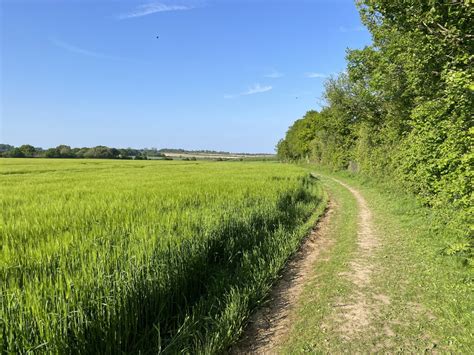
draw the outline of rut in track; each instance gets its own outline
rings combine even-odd
[[[328,237],[328,230],[331,218],[336,208],[335,203],[330,200],[325,213],[311,232],[305,239],[297,252],[284,269],[281,278],[273,288],[270,293],[269,301],[250,318],[248,326],[241,339],[229,353],[234,354],[265,354],[272,353],[288,333],[292,323],[291,313],[303,289],[304,285],[313,273],[312,267],[321,252],[329,248],[332,242]]]

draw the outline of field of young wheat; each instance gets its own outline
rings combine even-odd
[[[205,352],[223,350],[238,337],[243,321],[262,298],[287,258],[294,251],[311,224],[324,207],[325,199],[319,186],[302,168],[278,163],[238,162],[192,162],[79,160],[3,159],[0,166],[0,352],[42,351],[57,353],[178,352]]]

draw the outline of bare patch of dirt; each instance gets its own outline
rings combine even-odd
[[[370,323],[370,317],[371,313],[370,310],[370,306],[365,298],[359,295],[353,302],[346,307],[338,309],[337,313],[339,318],[335,319],[337,325],[337,329],[341,335],[342,338],[349,340],[357,333],[363,328],[369,327]]]
[[[304,284],[315,274],[311,271],[321,252],[326,250],[331,246],[332,242],[328,237],[329,222],[336,207],[334,201],[330,200],[326,212],[303,242],[297,252],[288,263],[276,285],[272,288],[268,302],[250,317],[248,326],[241,339],[231,350],[230,354],[265,354],[274,353],[289,331],[292,323],[292,318],[291,314],[303,290]]]
[[[389,297],[383,294],[376,294],[378,295],[374,295],[373,298],[378,301],[379,301],[385,305],[390,305],[391,303],[391,301]]]
[[[385,325],[384,328],[385,335],[389,337],[394,337],[396,335],[394,331],[389,327],[391,326]]]

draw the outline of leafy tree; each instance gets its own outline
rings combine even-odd
[[[315,111],[310,111],[301,119],[296,121],[289,129],[284,140],[280,141],[277,146],[277,153],[283,160],[296,160],[309,157],[311,150],[311,143],[315,136],[315,120],[318,113]]]
[[[56,149],[59,153],[59,157],[64,158],[71,158],[75,157],[75,153],[73,151],[70,146],[64,145],[60,145],[56,147]]]
[[[115,153],[118,158],[119,152],[117,149],[113,150],[111,148],[104,146],[97,146],[92,148],[88,149],[88,151],[84,153],[84,157],[87,158],[93,158],[110,159],[115,157]]]
[[[13,150],[15,147],[11,145],[7,144],[0,144],[0,153],[5,152],[7,152]]]
[[[26,156],[20,148],[13,148],[13,149],[6,152],[6,156],[8,157],[17,158],[23,158]]]
[[[19,148],[25,157],[32,157],[35,155],[36,151],[35,147],[34,147],[31,145],[26,144],[19,147]]]
[[[46,150],[45,155],[46,158],[60,158],[60,153],[58,149],[56,148],[50,148]]]

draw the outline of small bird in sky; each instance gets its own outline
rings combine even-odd
[[[156,36],[156,39],[159,39],[159,36]]]

